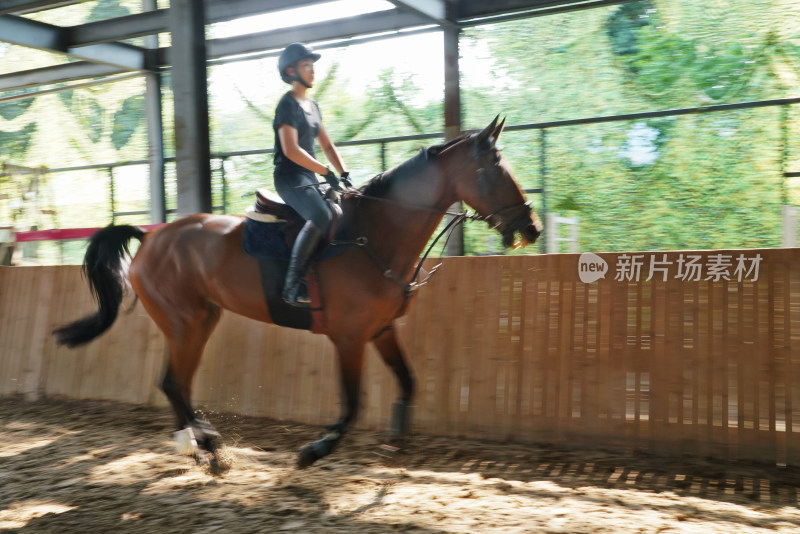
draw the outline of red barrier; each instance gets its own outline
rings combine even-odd
[[[60,240],[83,239],[88,238],[101,228],[70,228],[68,229],[54,229],[23,232],[19,232],[15,234],[15,238],[16,242],[26,242],[50,240]],[[156,223],[158,224],[140,225],[135,225],[145,230],[152,230],[161,227],[167,223]]]

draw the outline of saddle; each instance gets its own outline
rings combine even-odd
[[[245,212],[249,218],[263,222],[285,222],[288,228],[297,227],[297,232],[306,221],[296,210],[287,204],[277,195],[266,189],[261,188],[256,190],[256,200],[254,206]],[[332,215],[327,237],[329,241],[333,241],[341,221],[343,212],[340,204],[326,193],[325,198],[326,204]]]

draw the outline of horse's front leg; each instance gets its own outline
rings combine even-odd
[[[407,436],[410,431],[411,411],[411,404],[415,389],[415,383],[405,355],[398,342],[394,328],[390,327],[373,340],[375,346],[378,350],[383,360],[393,372],[398,382],[401,392],[400,398],[395,402],[390,423],[390,436],[395,444],[401,443]]]
[[[332,452],[358,414],[360,404],[361,378],[362,374],[365,342],[361,340],[334,340],[337,349],[341,379],[343,406],[342,416],[339,421],[329,427],[321,439],[304,445],[299,452],[297,466],[302,469],[309,466]]]

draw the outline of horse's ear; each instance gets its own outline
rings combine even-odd
[[[504,117],[503,119],[498,126],[497,125],[492,135],[492,136],[494,138],[495,144],[499,138],[499,137],[503,130],[506,119]]]
[[[477,138],[479,146],[482,146],[487,143],[492,147],[496,141],[496,136],[495,131],[497,128],[497,123],[499,119],[499,115],[497,115],[490,125],[478,134]]]

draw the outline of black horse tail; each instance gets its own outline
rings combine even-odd
[[[134,238],[141,242],[146,232],[134,226],[126,225],[116,226],[112,224],[92,234],[84,259],[82,272],[89,282],[91,292],[99,307],[97,311],[83,318],[63,326],[53,331],[58,344],[75,347],[85,344],[103,334],[116,320],[127,283],[127,275],[123,259],[130,256],[129,241]]]

